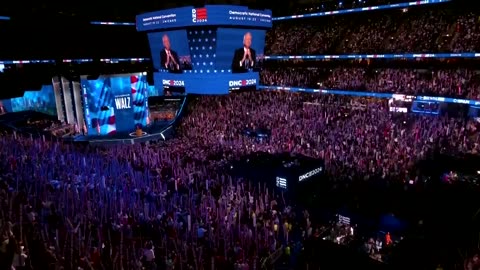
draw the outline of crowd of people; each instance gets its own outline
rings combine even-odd
[[[115,269],[210,269],[254,269],[261,266],[270,255],[289,246],[299,231],[290,229],[295,213],[274,191],[268,191],[264,185],[245,181],[238,181],[224,174],[218,174],[196,160],[190,160],[176,151],[174,145],[163,147],[121,147],[101,150],[74,146],[46,140],[12,135],[1,137],[0,143],[4,151],[0,154],[2,159],[1,220],[2,232],[1,269],[10,269],[12,265],[18,269]]]
[[[351,90],[386,93],[441,96],[465,98],[476,100],[480,99],[480,82],[477,70],[465,69],[442,69],[438,70],[428,69],[417,69],[385,68],[381,69],[375,68],[363,68],[347,67],[331,69],[311,68],[278,68],[264,69],[261,74],[261,80],[264,85],[295,87],[306,87],[327,89]]]
[[[447,52],[475,52],[479,50],[480,26],[479,14],[467,11],[463,12],[455,11],[448,8],[429,9],[419,8],[414,8],[409,10],[394,10],[353,14],[304,19],[289,20],[275,24],[272,30],[267,33],[266,44],[266,55],[306,55],[329,54],[366,53],[380,54],[387,53],[424,53]]]
[[[223,96],[199,96],[190,102],[186,114],[178,124],[175,138],[156,144],[121,145],[106,147],[78,145],[43,137],[25,136],[20,133],[1,133],[0,138],[0,228],[1,235],[0,269],[259,269],[278,260],[295,267],[300,255],[303,241],[327,232],[332,241],[345,244],[353,239],[353,226],[338,223],[328,229],[324,224],[314,224],[308,210],[298,208],[278,190],[269,189],[263,179],[244,179],[233,176],[224,170],[226,163],[256,152],[307,156],[325,161],[325,177],[334,183],[333,188],[347,186],[354,182],[380,181],[408,185],[423,182],[423,176],[415,165],[437,151],[453,155],[476,154],[480,151],[480,127],[476,121],[450,117],[390,113],[387,100],[272,91],[241,92]],[[437,10],[426,11],[413,9],[347,17],[338,16],[276,24],[267,36],[267,54],[379,53],[429,52],[446,51],[463,52],[479,50],[479,14]],[[358,67],[328,69],[298,68],[265,69],[260,73],[263,85],[368,91],[372,92],[433,95],[480,99],[480,82],[475,69],[382,69]],[[59,136],[78,131],[80,127],[47,125],[41,121],[35,121],[36,128]],[[364,247],[372,257],[382,260],[381,248],[392,244],[372,237]],[[268,130],[269,137],[261,140],[244,135],[244,130]],[[471,267],[478,264],[474,259],[466,263]]]
[[[118,269],[122,268],[173,269],[189,268],[228,269],[255,269],[280,250],[294,257],[293,250],[301,240],[316,234],[307,212],[300,215],[278,191],[269,190],[257,179],[235,179],[221,169],[226,162],[254,151],[299,154],[325,159],[327,175],[340,183],[348,183],[357,179],[381,179],[403,183],[420,180],[414,165],[436,148],[453,153],[476,153],[480,147],[476,123],[450,118],[390,114],[385,101],[271,91],[230,94],[229,96],[200,96],[187,108],[190,112],[180,123],[177,138],[160,145],[117,146],[106,149],[71,145],[60,142],[21,136],[17,134],[0,136],[0,162],[2,167],[1,214],[3,233],[1,261],[21,267],[27,263],[37,269],[52,269],[60,264],[64,269]],[[258,127],[271,130],[271,138],[260,141],[243,135],[243,129]]]

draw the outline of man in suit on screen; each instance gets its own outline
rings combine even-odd
[[[178,54],[173,50],[171,50],[171,46],[170,41],[168,35],[165,34],[162,38],[162,44],[163,42],[164,49],[162,49],[160,53],[161,67],[162,69],[166,69],[172,71],[179,71],[180,69]]]
[[[256,54],[255,50],[251,48],[252,40],[252,36],[250,32],[247,32],[243,38],[243,47],[236,50],[234,56],[232,64],[232,71],[237,72],[248,71],[246,70],[254,68],[256,61]]]

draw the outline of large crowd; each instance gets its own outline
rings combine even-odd
[[[472,99],[476,100],[480,99],[480,82],[477,70],[465,69],[415,69],[387,68],[343,67],[331,69],[311,68],[278,68],[264,69],[261,74],[261,80],[263,85],[294,87],[306,87],[326,89],[352,90],[385,93],[440,96],[455,97]]]
[[[281,251],[285,255],[292,256],[301,240],[315,235],[315,225],[309,219],[308,212],[300,215],[278,191],[269,190],[257,179],[236,179],[220,169],[227,162],[240,156],[258,151],[274,153],[288,152],[324,159],[328,176],[342,184],[357,180],[380,179],[402,183],[421,180],[414,166],[418,160],[425,159],[436,147],[454,154],[478,152],[480,147],[477,125],[473,122],[444,117],[433,118],[420,116],[390,114],[384,101],[331,96],[295,94],[287,92],[266,91],[258,93],[242,93],[225,96],[201,96],[189,106],[190,113],[182,120],[177,137],[160,145],[119,146],[105,149],[79,146],[14,134],[0,137],[2,176],[1,203],[2,241],[2,270],[10,263],[20,268],[27,263],[35,269],[78,269],[139,269],[143,267],[150,269],[212,268],[219,269],[256,269]],[[271,129],[271,138],[260,141],[243,135],[244,128],[259,128]]]
[[[305,3],[303,4],[295,3],[293,10],[293,14],[305,14],[326,11],[342,10],[347,9],[363,7],[369,7],[379,5],[385,5],[399,3],[404,3],[404,0],[372,0],[368,1],[364,0],[360,0],[358,1],[344,1],[340,2],[326,1],[322,1],[319,3]],[[289,8],[287,15],[292,15],[292,9]]]
[[[266,40],[266,55],[304,55],[327,54],[367,53],[379,54],[388,53],[424,53],[447,52],[479,52],[480,24],[479,14],[474,12],[460,12],[453,9],[443,8],[433,9],[413,8],[407,11],[394,10],[332,16],[307,19],[288,20],[274,25],[273,30],[268,32]]]
[[[432,116],[390,113],[387,100],[272,91],[241,92],[223,96],[198,96],[189,103],[186,114],[177,125],[176,138],[158,143],[102,147],[71,144],[60,140],[17,133],[1,133],[0,138],[0,269],[258,269],[278,261],[296,268],[304,240],[318,238],[325,230],[325,224],[316,224],[307,209],[301,209],[277,190],[269,189],[263,179],[235,177],[226,171],[224,166],[240,157],[259,152],[263,153],[301,155],[323,160],[325,164],[324,177],[332,182],[332,188],[341,188],[354,183],[367,183],[375,181],[404,185],[421,184],[424,178],[415,165],[437,151],[453,155],[476,154],[480,151],[479,122],[447,116]],[[354,15],[350,17],[336,16],[276,24],[267,37],[267,54],[381,53],[428,52],[466,52],[480,50],[478,14],[436,9],[418,9]],[[475,69],[416,69],[357,67],[340,67],[329,69],[296,67],[292,68],[267,68],[260,73],[263,85],[368,91],[372,92],[433,95],[480,99],[480,82]],[[331,238],[340,244],[353,237],[353,228],[337,223],[331,229]],[[382,246],[388,246],[391,242],[371,238],[366,246],[369,253],[382,259]],[[78,127],[45,127],[41,122],[40,128],[60,137],[66,133],[78,133]],[[268,130],[268,138],[260,140],[245,135],[244,130]],[[472,267],[479,262],[471,260],[465,263]]]

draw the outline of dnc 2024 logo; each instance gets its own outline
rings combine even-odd
[[[194,8],[196,9],[192,9],[192,22],[196,23],[201,22],[207,22],[207,9],[205,8]]]

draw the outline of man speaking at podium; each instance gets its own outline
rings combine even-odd
[[[160,53],[161,63],[161,67],[162,69],[166,69],[170,71],[180,71],[180,68],[178,55],[175,51],[171,50],[171,46],[170,41],[168,35],[165,34],[162,38],[162,40],[164,48]]]
[[[244,72],[255,67],[256,58],[256,54],[255,50],[251,48],[252,40],[252,36],[250,32],[247,32],[243,38],[243,48],[235,50],[235,52],[232,64],[232,72]]]

